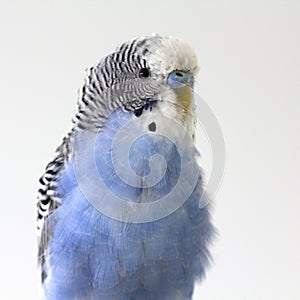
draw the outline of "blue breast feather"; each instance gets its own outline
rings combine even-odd
[[[199,201],[202,191],[202,181],[200,176],[192,193],[182,206],[166,217],[152,222],[142,223],[131,223],[114,220],[97,210],[85,197],[78,185],[74,171],[72,158],[61,174],[58,189],[63,202],[46,221],[46,226],[52,229],[52,239],[45,254],[48,276],[44,283],[46,298],[59,300],[72,299],[147,299],[190,299],[193,292],[194,281],[203,277],[210,260],[208,245],[215,232],[210,221],[209,205],[199,209]],[[109,118],[104,129],[98,136],[96,143],[96,163],[100,177],[113,193],[129,201],[154,201],[171,191],[177,181],[180,171],[180,157],[175,145],[165,138],[146,135],[136,140],[129,153],[129,159],[132,169],[141,176],[149,172],[148,158],[155,154],[160,154],[166,159],[167,167],[165,175],[155,186],[147,188],[135,187],[126,184],[115,174],[111,160],[111,148],[112,140],[120,127],[133,116],[117,110]],[[194,164],[197,153],[196,149],[190,148],[185,153]],[[95,158],[85,158],[88,165]]]

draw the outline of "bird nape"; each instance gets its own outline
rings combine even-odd
[[[199,203],[203,190],[202,172],[197,163],[198,152],[193,141],[196,120],[193,87],[198,68],[196,56],[190,46],[178,39],[154,34],[124,43],[88,71],[80,96],[72,130],[67,134],[41,179],[38,200],[39,256],[43,287],[46,299],[129,299],[192,299],[195,281],[202,279],[210,262],[209,246],[215,234],[210,218],[210,205],[200,208]]]

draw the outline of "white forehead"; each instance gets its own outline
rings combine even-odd
[[[169,74],[171,71],[176,70],[188,71],[192,73],[196,74],[199,68],[196,55],[193,49],[186,43],[179,39],[175,38],[156,35],[140,38],[140,40],[145,42],[142,47],[142,55],[146,60],[150,67],[155,73],[165,75]]]

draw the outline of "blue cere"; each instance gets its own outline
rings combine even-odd
[[[188,84],[191,86],[193,86],[194,82],[194,78],[192,74],[187,72],[177,70],[170,73],[167,80],[168,84],[173,88],[178,88],[183,87]]]

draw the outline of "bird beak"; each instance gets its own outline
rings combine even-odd
[[[192,74],[188,72],[176,70],[170,73],[168,77],[168,85],[173,88],[175,92],[177,97],[177,101],[183,109],[185,115],[189,110],[192,99],[193,93],[194,78]]]
[[[177,101],[183,109],[185,114],[189,111],[190,105],[192,101],[193,93],[193,89],[191,85],[185,85],[185,86],[178,88],[174,89],[177,96]]]

